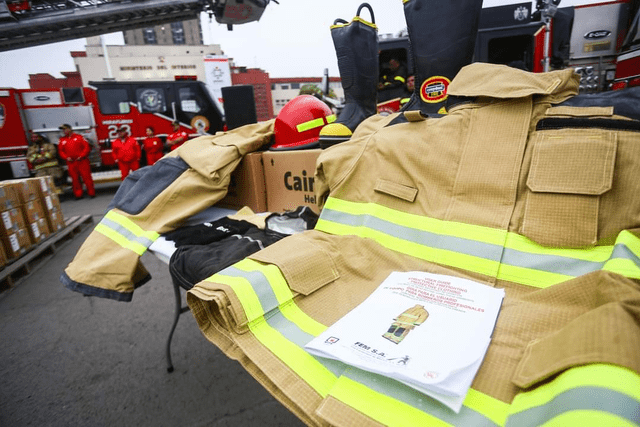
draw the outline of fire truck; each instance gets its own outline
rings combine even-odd
[[[57,145],[60,135],[59,126],[66,123],[71,125],[76,133],[83,135],[93,147],[89,156],[96,179],[100,182],[100,171],[117,170],[111,148],[111,141],[117,138],[117,130],[122,126],[142,143],[146,128],[150,126],[163,141],[172,130],[171,122],[180,122],[180,129],[186,131],[191,137],[223,130],[223,114],[211,97],[203,82],[191,80],[171,81],[118,82],[112,81],[90,82],[89,87],[53,89],[22,89],[0,88],[0,179],[28,177],[31,171],[26,156],[31,131],[41,134]]]
[[[531,1],[482,9],[473,61],[508,65],[534,72],[544,72],[546,61],[550,70],[556,69],[573,68],[581,75],[580,92],[584,93],[623,89],[627,87],[640,85],[640,0],[618,0],[578,6],[560,7],[560,0],[538,0],[534,11]],[[379,40],[380,51],[379,58],[381,70],[392,56],[406,65],[409,75],[413,74],[413,65],[409,47],[409,40],[406,34],[401,33],[397,35],[382,35]],[[396,111],[400,106],[400,100],[396,99],[378,105],[380,111]],[[545,17],[549,17],[549,23],[545,22]]]

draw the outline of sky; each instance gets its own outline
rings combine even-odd
[[[232,31],[228,31],[225,25],[218,24],[214,18],[211,22],[206,14],[201,14],[204,44],[219,44],[226,55],[234,59],[235,65],[263,69],[273,77],[319,77],[327,67],[331,76],[339,76],[335,51],[329,29],[337,17],[350,21],[355,15],[362,0],[279,0],[280,5],[271,2],[258,22],[234,26]],[[60,79],[62,71],[75,71],[75,66],[69,52],[85,50],[86,38],[0,53],[0,87],[28,88],[28,74],[47,73]],[[379,34],[396,33],[406,27],[401,0],[367,0],[373,9]],[[122,32],[104,35],[106,45],[124,45]],[[602,0],[562,0],[559,7],[594,3]],[[484,0],[483,6],[488,7],[522,2],[523,1]],[[369,20],[368,11],[363,10],[362,17]]]

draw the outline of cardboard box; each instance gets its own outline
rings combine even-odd
[[[5,182],[0,183],[0,211],[4,211],[16,208],[21,205],[20,200],[15,187],[9,184],[6,180]]]
[[[58,195],[54,194],[45,194],[41,199],[43,208],[45,211],[45,213],[50,213],[54,211],[61,211],[61,208],[59,200]]]
[[[37,199],[40,197],[41,189],[40,180],[36,178],[26,178],[28,179],[23,179],[7,181],[9,182],[7,183],[15,188],[19,198],[20,204],[24,204],[29,201]]]
[[[47,215],[43,207],[40,199],[35,199],[37,200],[32,200],[21,206],[27,223],[32,223],[37,221],[40,219],[46,219]]]
[[[6,236],[0,236],[8,259],[13,259],[21,256],[26,253],[28,249],[32,246],[31,241],[29,234],[27,230],[22,228]]]
[[[42,198],[48,194],[55,194],[55,185],[53,180],[51,176],[48,176],[44,177],[34,178],[38,180],[40,187],[40,194]]]
[[[309,206],[314,212],[319,213],[316,197],[314,191],[314,178],[316,161],[322,150],[317,148],[312,150],[276,151],[267,151],[262,154],[264,169],[265,183],[267,195],[267,210],[271,212],[282,212],[295,209],[299,206]]]
[[[30,237],[33,244],[37,244],[44,240],[48,237],[50,233],[48,225],[46,218],[41,218],[37,220],[29,223],[27,228]]]
[[[64,228],[65,227],[65,223],[62,211],[57,210],[49,213],[47,217],[47,221],[50,233],[52,234]]]
[[[2,244],[0,244],[0,270],[4,268],[4,267],[7,263],[7,256],[6,256],[4,248]]]
[[[264,171],[262,160],[262,151],[246,154],[236,170],[231,175],[231,179],[227,195],[215,205],[218,206],[233,209],[239,209],[245,206],[249,207],[256,213],[267,211],[266,193]]]
[[[26,229],[27,225],[23,213],[21,206],[11,209],[0,212],[0,235],[4,236],[6,237],[20,229]]]

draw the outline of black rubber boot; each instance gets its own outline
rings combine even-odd
[[[324,127],[320,133],[320,146],[324,148],[348,140],[357,126],[366,118],[377,112],[378,50],[377,28],[373,11],[369,3],[364,3],[359,6],[356,16],[350,23],[338,18],[330,29],[337,55],[339,69],[345,96],[345,106],[336,121]],[[371,17],[371,23],[360,17],[360,12],[365,7],[369,10]]]
[[[482,0],[404,0],[404,10],[414,67],[415,88],[410,100],[401,111],[418,110],[424,115],[445,114],[444,108],[449,83],[462,67],[471,63],[474,51],[482,5]]]

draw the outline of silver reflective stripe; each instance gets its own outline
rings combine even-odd
[[[640,402],[625,394],[609,389],[597,387],[580,387],[565,391],[546,404],[528,409],[510,416],[507,420],[505,427],[520,427],[539,426],[564,413],[575,411],[593,411],[606,412],[618,416],[636,424],[640,424]]]
[[[508,265],[576,277],[602,269],[606,262],[598,262],[554,255],[525,252],[501,246],[453,236],[442,235],[406,227],[383,220],[370,215],[354,215],[325,208],[322,213],[321,219],[353,227],[366,227],[394,237],[433,248],[441,249],[498,262]],[[608,260],[615,259],[628,259],[640,266],[640,260],[625,244],[616,244]]]
[[[380,375],[370,373],[354,368],[349,368],[342,375],[365,386],[377,392],[402,402],[414,408],[431,415],[441,420],[454,426],[467,427],[467,426],[480,427],[497,427],[498,425],[485,416],[464,405],[458,414],[454,413],[451,409],[410,387]]]
[[[103,225],[118,233],[124,237],[129,241],[138,243],[146,248],[152,245],[154,241],[143,236],[137,236],[126,228],[116,222],[109,219],[105,217],[99,222]]]
[[[354,215],[325,208],[322,211],[321,219],[338,223],[345,225],[359,227],[363,226],[386,234],[401,239],[426,246],[474,256],[498,262],[500,261],[502,255],[503,247],[502,246],[451,236],[442,235],[395,224],[370,215]]]
[[[289,341],[295,344],[305,351],[303,347],[315,337],[299,328],[296,324],[292,322],[283,315],[278,306],[277,299],[270,284],[264,274],[258,271],[245,272],[234,267],[230,267],[218,273],[227,276],[244,278],[250,282],[260,302],[265,313],[264,317],[268,324],[284,336]],[[346,366],[342,363],[334,360],[311,356],[336,376],[340,376]]]

